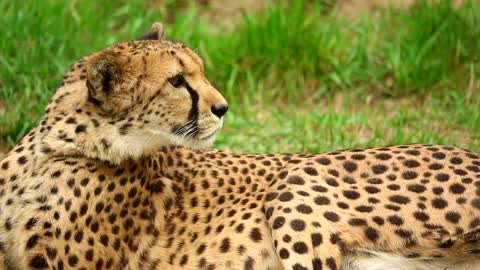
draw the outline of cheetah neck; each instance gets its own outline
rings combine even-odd
[[[59,89],[48,106],[45,114],[35,132],[39,133],[39,150],[42,156],[47,158],[51,156],[84,156],[88,158],[97,159],[115,164],[121,163],[121,161],[130,159],[137,160],[163,145],[169,144],[163,137],[138,129],[132,129],[125,117],[118,117],[115,121],[91,111],[96,111],[88,108],[92,105],[86,103],[87,96],[79,97],[77,93],[86,93],[87,91],[72,90],[72,88],[85,87],[84,82],[77,82]],[[78,100],[85,100],[82,104]]]

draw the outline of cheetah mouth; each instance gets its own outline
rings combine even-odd
[[[215,130],[209,134],[205,136],[199,137],[199,140],[208,140],[216,136],[216,135],[218,131],[218,129]]]

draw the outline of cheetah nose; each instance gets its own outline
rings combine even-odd
[[[220,118],[228,111],[228,105],[223,103],[219,104],[216,104],[212,105],[211,110],[213,114]]]

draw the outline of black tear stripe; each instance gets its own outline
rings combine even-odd
[[[181,83],[181,85],[185,87],[190,95],[192,104],[191,107],[188,118],[187,124],[185,125],[181,125],[181,126],[174,129],[173,133],[178,135],[183,134],[184,134],[186,130],[189,133],[185,135],[187,135],[191,137],[195,136],[199,131],[198,127],[199,107],[198,105],[199,101],[199,96],[196,90],[191,87],[186,80],[182,77],[183,79]],[[194,127],[193,131],[188,131],[190,129],[187,127],[191,126],[192,124]]]
[[[197,92],[185,81],[185,83],[184,85],[189,93],[191,97],[192,104],[191,109],[189,115],[189,120],[195,121],[196,122],[198,120],[199,112],[198,104],[199,100],[199,96]]]

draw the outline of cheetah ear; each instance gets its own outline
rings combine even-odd
[[[165,37],[164,28],[163,24],[162,24],[158,22],[154,22],[152,26],[150,31],[141,36],[138,40],[155,40],[162,41],[164,38]]]
[[[88,90],[88,101],[98,106],[106,113],[111,113],[115,110],[115,106],[111,102],[111,97],[115,94],[115,90],[118,89],[118,85],[122,82],[122,77],[125,75],[122,69],[122,58],[115,55],[109,51],[105,51],[99,53],[99,54],[91,57],[91,59],[87,60],[86,69],[87,72],[86,77],[86,83]]]

